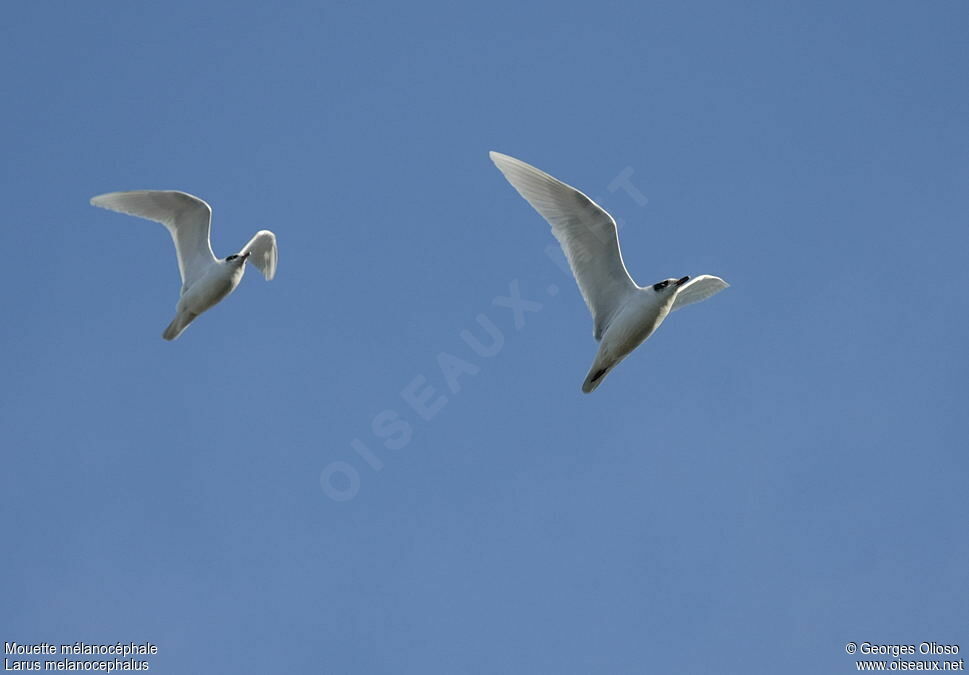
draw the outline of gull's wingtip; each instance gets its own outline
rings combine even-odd
[[[700,275],[694,279],[698,280],[705,279],[709,282],[713,282],[718,285],[721,289],[725,289],[731,285],[723,279],[717,276],[713,275]]]
[[[508,164],[522,163],[521,161],[509,155],[495,151],[489,151],[489,157],[497,166],[503,163]]]
[[[278,264],[277,260],[274,255],[274,257],[270,265],[267,265],[266,269],[262,272],[264,277],[267,282],[271,281],[275,278]]]
[[[90,198],[89,203],[93,206],[110,209],[111,208],[108,204],[109,200],[117,195],[122,194],[118,192],[110,192],[97,195]]]

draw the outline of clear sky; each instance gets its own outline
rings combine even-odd
[[[123,2],[7,3],[0,31],[4,272],[0,406],[3,447],[0,641],[156,642],[152,671],[177,673],[853,673],[845,642],[969,644],[967,492],[969,121],[969,4],[932,2],[387,3]],[[550,229],[488,161],[492,149],[519,157],[586,191],[617,217],[627,267],[640,284],[702,272],[723,276],[732,288],[676,314],[590,396],[579,391],[595,351],[592,322],[575,285],[547,254]],[[172,246],[164,227],[88,206],[95,193],[141,188],[186,190],[212,204],[215,254],[233,254],[261,227],[279,235],[279,272],[270,284],[251,269],[238,290],[169,344],[159,336],[174,314],[179,282]],[[516,292],[533,306],[516,316],[506,299]]]

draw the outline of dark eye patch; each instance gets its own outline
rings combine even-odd
[[[668,280],[662,282],[656,283],[653,287],[655,291],[659,291],[667,287],[668,283],[669,283]]]
[[[235,259],[238,258],[238,255],[231,255],[226,258],[226,261],[230,261]]]

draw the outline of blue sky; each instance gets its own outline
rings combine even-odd
[[[964,2],[744,3],[456,3],[104,3],[8,3],[0,26],[5,264],[0,401],[3,454],[2,640],[156,643],[158,672],[470,673],[851,672],[845,642],[967,644],[969,573],[966,484],[969,195],[968,7]],[[492,148],[521,158],[586,191],[618,218],[626,264],[639,284],[701,272],[722,275],[733,287],[705,303],[678,313],[588,397],[579,389],[595,351],[591,320],[572,281],[547,254],[550,230],[487,160]],[[278,233],[279,276],[268,285],[252,270],[237,291],[171,344],[159,338],[174,312],[179,280],[171,243],[161,226],[88,207],[95,193],[141,188],[189,190],[214,206],[213,249],[222,256],[235,252],[261,227]],[[516,317],[501,301],[513,288],[541,308]],[[408,389],[439,407],[427,420],[401,396]],[[493,349],[475,353],[461,333],[490,344],[484,325],[501,335]]]

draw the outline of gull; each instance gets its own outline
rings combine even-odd
[[[594,391],[611,370],[652,334],[672,311],[706,299],[729,286],[723,279],[709,275],[666,279],[646,287],[639,287],[626,270],[620,250],[616,224],[611,215],[581,192],[521,160],[496,152],[490,152],[490,158],[515,189],[550,225],[566,256],[581,293],[593,317],[595,338],[601,344],[581,390],[586,393]]]
[[[92,198],[89,203],[95,206],[161,223],[169,230],[175,245],[182,285],[175,316],[162,335],[165,340],[174,340],[201,314],[215,305],[235,290],[244,275],[245,264],[248,260],[263,273],[267,281],[274,279],[277,263],[276,236],[269,230],[258,231],[239,253],[220,259],[215,257],[210,244],[211,208],[205,201],[188,193],[177,191],[138,190],[103,194]]]

